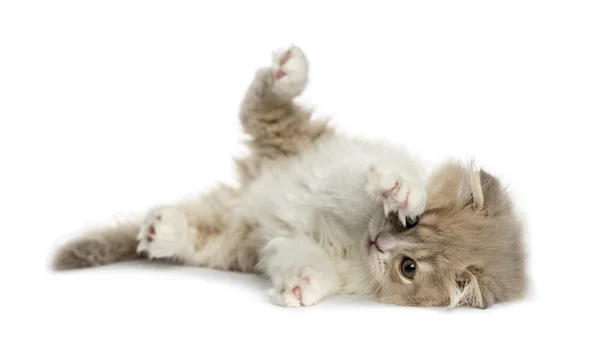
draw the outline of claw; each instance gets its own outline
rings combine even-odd
[[[386,218],[388,214],[389,215],[392,208],[388,205],[390,204],[384,202],[384,213],[386,216]]]
[[[398,210],[398,217],[403,226],[406,228],[406,216],[403,212],[402,210]]]

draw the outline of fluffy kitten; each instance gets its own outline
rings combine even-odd
[[[263,274],[269,278],[272,286],[270,293],[275,304],[294,307],[314,305],[327,296],[338,294],[366,295],[380,302],[412,306],[471,306],[481,308],[522,297],[526,289],[525,262],[521,239],[521,225],[501,184],[488,173],[455,163],[447,163],[429,174],[406,151],[393,145],[354,139],[338,134],[325,122],[313,121],[311,112],[292,102],[307,86],[308,63],[301,49],[293,47],[274,53],[272,67],[259,69],[241,104],[240,116],[244,131],[252,137],[248,144],[252,152],[250,157],[236,160],[240,175],[240,188],[221,186],[197,198],[154,208],[138,221],[98,230],[71,241],[60,248],[54,258],[54,269],[63,270],[102,265],[135,258],[166,259],[183,264]]]

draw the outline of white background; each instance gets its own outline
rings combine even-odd
[[[598,1],[339,1],[145,1],[117,0],[89,1],[14,1],[0,2],[0,187],[1,313],[0,336],[119,337],[196,337],[242,335],[318,337],[367,336],[540,336],[546,333],[598,338],[598,180],[598,114],[600,110],[600,14]],[[257,277],[199,269],[145,264],[121,264],[98,269],[56,274],[47,268],[54,245],[86,228],[108,223],[116,216],[141,212],[150,206],[202,191],[218,180],[230,182],[234,179],[232,156],[243,152],[236,110],[256,67],[269,64],[271,49],[295,43],[303,48],[311,61],[311,83],[301,101],[316,105],[318,115],[329,115],[341,131],[401,143],[433,162],[450,157],[471,158],[507,183],[526,219],[532,293],[527,300],[482,310],[461,309],[452,311],[385,306],[343,298],[329,299],[314,308],[282,309],[270,304]]]

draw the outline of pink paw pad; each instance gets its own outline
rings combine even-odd
[[[302,295],[300,287],[299,288],[298,286],[293,289],[293,292],[296,297],[300,302],[300,306],[304,307],[305,305],[302,300]]]
[[[394,189],[398,188],[399,185],[397,181],[392,188],[388,189],[388,190],[383,192],[383,196],[386,198],[389,198],[392,194]]]
[[[279,79],[286,75],[287,74],[282,71],[277,71],[275,75],[276,79]]]
[[[289,51],[285,53],[279,61],[279,65],[282,66],[291,58],[291,52]],[[286,73],[280,70],[278,70],[275,75],[276,79],[279,79],[286,75]]]
[[[301,300],[301,291],[300,287],[296,286],[298,287],[294,287],[293,292],[297,299],[300,300]]]
[[[157,235],[156,234],[156,229],[154,225],[155,224],[150,224],[150,225],[148,228],[148,232],[146,238],[146,239],[149,243],[153,241],[153,236]],[[162,217],[163,216],[159,215],[155,217],[156,221],[162,221]]]
[[[301,289],[299,286],[295,286],[292,290],[297,299],[300,301],[300,304],[303,308],[305,305],[302,300],[302,294]],[[302,277],[303,280],[308,284],[310,284],[310,281],[308,277]]]
[[[279,64],[282,66],[291,58],[291,52],[289,51],[288,50],[280,60]]]

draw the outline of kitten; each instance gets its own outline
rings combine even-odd
[[[343,294],[367,296],[379,302],[410,306],[469,306],[482,308],[523,297],[526,291],[525,258],[521,235],[521,224],[514,212],[509,198],[496,178],[486,172],[449,161],[428,175],[416,158],[394,145],[354,139],[337,133],[324,121],[313,121],[311,112],[292,102],[307,87],[309,65],[303,51],[294,45],[287,49],[274,52],[272,66],[258,70],[241,104],[240,119],[245,132],[252,137],[247,146],[252,150],[250,157],[236,160],[241,186],[236,188],[223,185],[197,198],[152,209],[140,220],[94,231],[68,242],[58,250],[54,258],[54,269],[62,270],[97,266],[142,257],[168,260],[182,264],[262,274],[271,281],[270,295],[275,304],[293,307],[314,305],[328,296]]]

